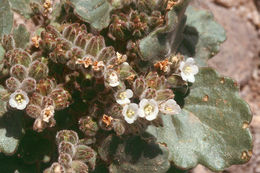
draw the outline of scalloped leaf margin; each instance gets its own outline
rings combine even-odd
[[[0,27],[0,40],[1,40],[3,35],[8,34],[11,32],[13,25],[13,13],[11,12],[10,5],[8,0],[1,0],[0,3],[0,22],[1,20]]]
[[[186,11],[187,20],[183,35],[183,40],[180,46],[179,50],[183,55],[190,56],[194,57],[198,65],[203,66],[207,66],[207,61],[212,57],[218,53],[220,48],[220,44],[226,40],[226,36],[224,28],[216,22],[212,13],[208,11],[204,10],[199,10],[191,6],[189,6]]]
[[[96,1],[90,0],[68,0],[67,2],[74,8],[74,12],[79,18],[85,22],[89,23],[92,27],[100,31],[108,26],[110,21],[110,12],[115,8],[106,0],[94,0]]]
[[[206,67],[201,67],[199,73],[196,77],[196,81],[191,88],[189,94],[185,99],[185,104],[182,112],[178,115],[171,116],[167,115],[161,115],[165,127],[159,127],[149,126],[147,132],[154,137],[157,138],[157,142],[166,144],[169,149],[170,153],[169,159],[178,167],[184,169],[194,168],[197,164],[201,164],[209,168],[214,171],[220,171],[234,164],[242,164],[248,161],[252,155],[252,136],[248,128],[252,118],[252,114],[249,107],[246,102],[241,99],[238,86],[233,80],[219,76],[213,69]]]

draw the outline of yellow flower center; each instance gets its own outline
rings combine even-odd
[[[168,106],[164,108],[166,109],[165,110],[170,112],[174,110],[170,107]]]
[[[147,115],[151,114],[154,110],[154,107],[151,105],[149,104],[145,106],[144,109],[145,114]]]
[[[15,96],[15,100],[19,103],[22,103],[24,100],[24,96],[22,94],[18,94]]]
[[[124,100],[126,97],[127,99],[126,92],[122,92],[119,94],[119,98],[122,100]]]
[[[190,66],[186,66],[184,69],[184,73],[187,74],[191,73],[192,72],[192,68]]]
[[[135,113],[132,109],[128,109],[126,115],[128,116],[126,117],[132,118],[133,117]]]

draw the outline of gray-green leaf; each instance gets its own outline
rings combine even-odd
[[[15,44],[17,48],[25,48],[29,42],[30,40],[30,34],[27,30],[25,26],[26,25],[21,24],[16,28],[14,29],[13,34],[14,36],[13,37],[15,41],[16,44]]]
[[[4,87],[0,85],[0,117],[2,117],[7,111],[7,103],[9,96],[9,95],[8,91],[3,88]]]
[[[157,138],[157,142],[164,143],[168,146],[170,153],[169,159],[178,167],[187,169],[195,167],[198,164],[202,164],[214,171],[220,171],[234,164],[241,164],[247,162],[252,155],[252,137],[248,128],[250,121],[251,123],[252,115],[249,106],[240,98],[237,84],[230,79],[219,76],[213,69],[204,67],[206,68],[201,68],[199,73],[196,77],[196,81],[190,89],[190,93],[185,99],[185,104],[182,112],[178,115],[171,116],[167,115],[162,115],[164,127],[157,127],[150,126],[147,131],[155,137]]]
[[[147,143],[139,138],[140,137],[133,137],[129,139],[118,145],[115,156],[113,157],[116,162],[110,165],[109,169],[110,173],[145,173],[166,173],[170,166],[170,164],[168,160],[168,155],[169,153],[167,148],[162,145],[158,145],[153,143]]]
[[[82,20],[88,23],[94,28],[100,31],[108,26],[110,21],[110,13],[113,8],[110,3],[106,0],[68,0],[69,4],[73,6],[74,10],[74,13]]]
[[[0,118],[0,152],[2,152],[7,155],[13,155],[16,151],[18,147],[20,138],[21,138],[22,134],[22,119],[23,113],[21,112],[9,112]]]
[[[3,62],[4,57],[5,53],[5,50],[1,44],[0,45],[0,75],[4,65]]]
[[[11,11],[10,6],[8,0],[1,0],[0,3],[0,22],[1,20],[0,25],[0,41],[2,37],[2,36],[6,34],[9,34],[11,32],[13,25],[13,13]]]
[[[190,6],[189,6],[186,11],[187,18],[186,27],[184,31],[182,45],[181,43],[180,49],[181,53],[187,56],[195,57],[196,62],[201,66],[207,66],[207,60],[215,55],[219,51],[220,45],[226,39],[225,32],[221,25],[215,22],[213,14],[207,11],[203,10],[198,10]]]
[[[178,46],[181,42],[181,37],[185,24],[185,17],[184,13],[188,4],[191,0],[181,0],[178,5],[173,7],[173,9],[169,11],[166,15],[166,18],[167,22],[165,26],[159,28],[152,32],[146,37],[141,40],[140,41],[139,47],[141,55],[142,60],[147,61],[154,61],[158,60],[163,59],[172,52],[176,51],[176,50]]]
[[[30,18],[30,13],[31,15],[32,11],[30,7],[30,0],[9,0],[11,7],[14,11],[23,16],[27,18]]]

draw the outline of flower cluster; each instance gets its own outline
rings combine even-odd
[[[27,115],[35,119],[33,129],[39,132],[43,131],[47,126],[51,127],[55,125],[54,114],[55,110],[59,110],[67,108],[69,105],[71,97],[69,93],[61,85],[57,85],[54,79],[49,79],[48,77],[49,69],[46,61],[41,55],[37,54],[30,55],[27,51],[19,48],[15,48],[15,44],[12,36],[5,36],[4,43],[10,43],[10,47],[5,47],[6,51],[4,62],[5,67],[9,72],[10,76],[5,81],[6,88],[10,92],[9,103],[10,108],[20,110],[26,110]]]
[[[9,105],[13,108],[20,110],[24,110],[28,104],[29,102],[29,97],[36,89],[37,81],[48,76],[48,68],[46,64],[38,60],[33,60],[33,57],[27,53],[25,50],[15,48],[10,50],[5,54],[7,58],[5,63],[10,69],[10,77],[5,81],[7,89],[12,93],[9,100]]]
[[[43,173],[57,173],[75,172],[88,173],[89,171],[89,167],[92,171],[95,167],[96,157],[96,153],[92,148],[88,146],[84,143],[84,139],[80,140],[79,141],[78,135],[77,133],[71,130],[62,130],[57,133],[56,137],[56,141],[58,145],[58,149],[59,155],[58,162],[54,162],[51,166],[51,167],[46,169]]]
[[[46,127],[51,127],[55,126],[56,122],[54,118],[54,114],[55,110],[61,110],[66,108],[69,106],[71,98],[70,94],[65,89],[58,85],[57,85],[55,81],[51,79],[44,79],[39,81],[37,85],[36,92],[33,93],[30,99],[29,105],[27,106],[26,111],[27,115],[35,119],[34,126],[33,124],[33,129],[39,132],[43,131]]]
[[[173,92],[171,90],[167,89],[162,89],[156,90],[147,86],[144,80],[144,85],[146,85],[143,90],[143,91],[140,98],[137,95],[137,99],[141,99],[140,100],[139,104],[133,103],[129,100],[133,97],[133,92],[132,90],[128,89],[124,91],[117,92],[115,96],[116,98],[116,102],[121,105],[123,106],[122,114],[126,122],[130,124],[134,123],[134,121],[136,121],[138,117],[143,118],[144,118],[149,121],[155,120],[160,112],[165,114],[169,114],[172,115],[180,113],[180,108],[173,98],[174,96]],[[138,85],[137,83],[144,78],[142,77],[136,80],[134,86]],[[134,92],[135,91],[141,88],[135,88],[135,89]]]

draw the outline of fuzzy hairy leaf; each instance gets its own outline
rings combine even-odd
[[[12,13],[10,8],[9,1],[7,0],[1,0],[0,3],[0,22],[1,20],[0,25],[0,39],[1,41],[2,36],[6,34],[9,34],[11,32],[13,25],[13,13]]]
[[[200,73],[196,77],[196,81],[192,87],[191,87],[189,95],[185,98],[185,104],[182,112],[178,115],[171,116],[167,115],[162,115],[164,127],[158,127],[158,128],[150,126],[147,131],[155,137],[157,138],[157,142],[164,143],[168,146],[170,153],[169,159],[178,167],[187,169],[195,167],[198,164],[202,164],[214,171],[220,171],[234,164],[241,164],[247,162],[250,158],[252,154],[252,137],[248,128],[250,121],[251,123],[252,115],[249,106],[240,98],[237,84],[231,79],[220,77],[213,69],[204,67],[200,69]]]
[[[29,42],[30,40],[30,34],[27,30],[25,26],[26,25],[21,24],[16,28],[14,29],[13,33],[14,37],[13,35],[16,44],[15,44],[17,48],[25,48]]]
[[[191,56],[196,58],[196,62],[201,66],[207,66],[207,60],[215,55],[219,50],[220,44],[226,40],[225,31],[214,19],[213,14],[207,11],[203,10],[198,10],[190,6],[186,9],[187,20],[186,25],[183,36],[183,40],[180,49],[181,53],[187,56]]]
[[[0,152],[2,152],[7,155],[13,155],[16,151],[18,147],[20,138],[22,137],[22,118],[23,114],[20,112],[9,112],[0,118]]]
[[[4,65],[2,61],[3,61],[5,53],[5,50],[1,44],[0,45],[0,71],[2,71],[3,67],[3,65]],[[0,73],[1,73],[2,72],[0,72]]]
[[[163,59],[172,52],[176,51],[175,50],[181,42],[180,40],[180,36],[184,28],[186,19],[184,13],[188,4],[191,0],[181,0],[178,5],[174,6],[166,15],[166,20],[167,22],[165,26],[159,28],[152,32],[146,37],[141,40],[140,41],[139,47],[141,55],[141,58],[146,61],[153,61]]]
[[[82,20],[88,23],[94,28],[98,30],[101,30],[105,28],[109,25],[110,19],[110,13],[113,8],[107,0],[98,0],[92,1],[94,0],[69,0],[69,2],[74,8],[74,13]]]
[[[14,11],[27,18],[30,18],[30,13],[31,15],[32,11],[30,7],[30,0],[18,0],[20,1],[14,0],[9,0],[11,7]]]
[[[168,155],[169,153],[167,148],[161,145],[159,145],[152,143],[147,143],[139,138],[140,137],[133,137],[118,145],[114,158],[114,160],[117,162],[112,164],[109,166],[110,173],[131,173],[135,172],[140,173],[140,172],[145,173],[166,173],[170,166],[170,164],[167,159],[168,159]]]
[[[4,87],[0,85],[0,117],[2,117],[7,111],[7,105],[8,95],[9,97],[8,91],[3,88]]]

